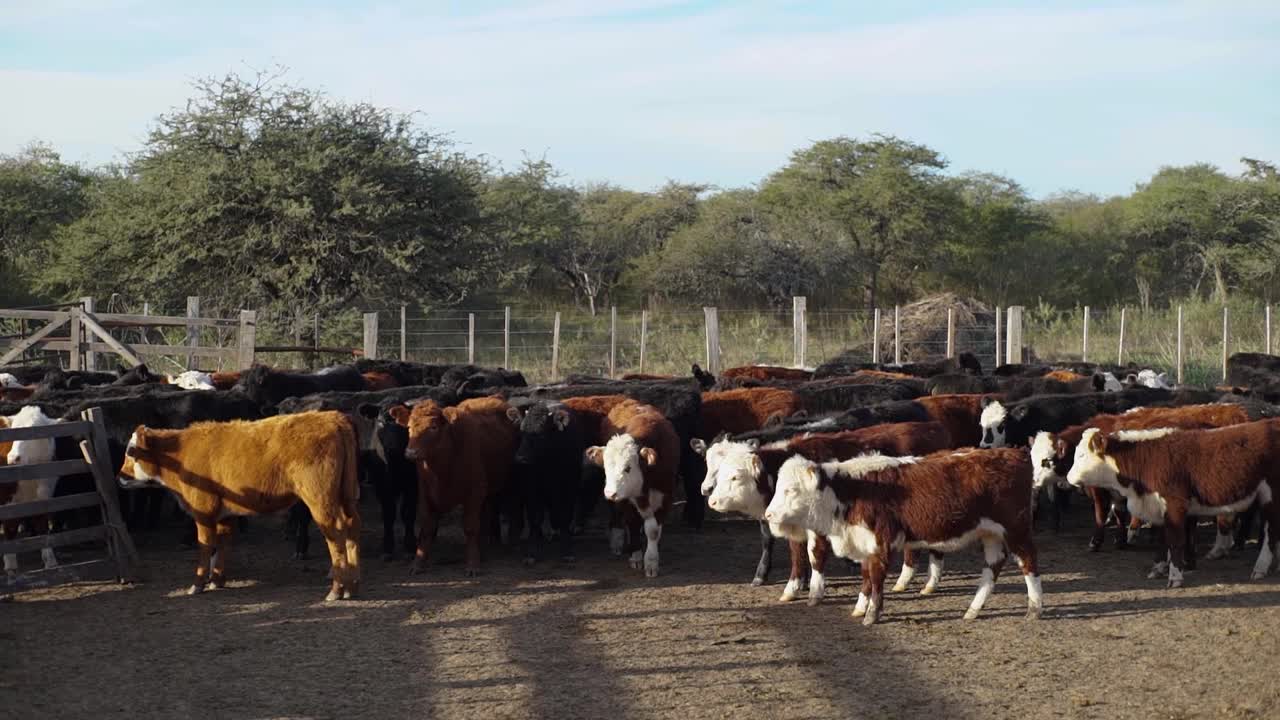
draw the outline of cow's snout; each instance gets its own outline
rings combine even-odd
[[[7,463],[11,465],[16,465],[23,464],[23,459],[21,455],[15,454],[10,454],[7,459]]]
[[[406,449],[405,454],[405,458],[412,461],[416,461],[420,459],[420,454],[416,448],[411,447]]]
[[[617,501],[619,496],[616,492],[612,493],[607,493],[606,491],[605,496],[606,500],[611,501]]]
[[[764,515],[764,519],[768,522],[773,522],[774,516],[772,512],[766,511]]]

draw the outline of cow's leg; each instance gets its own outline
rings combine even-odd
[[[1186,523],[1194,523],[1194,518],[1187,516],[1184,509],[1174,506],[1166,506],[1164,531],[1165,543],[1168,549],[1168,580],[1167,587],[1172,588],[1180,588],[1183,583],[1183,572],[1185,568],[1186,530]]]
[[[658,576],[659,570],[659,543],[662,533],[662,524],[655,515],[651,514],[644,518],[643,527],[646,539],[646,547],[644,553],[644,568],[646,577],[652,578]]]
[[[1270,572],[1275,558],[1280,552],[1280,499],[1275,499],[1261,506],[1261,518],[1263,526],[1263,533],[1260,545],[1259,554],[1251,574],[1251,580],[1263,579]]]
[[[573,562],[575,558],[573,548],[573,534],[571,530],[574,508],[574,500],[575,496],[572,488],[564,488],[557,486],[553,491],[550,504],[548,509],[552,528],[558,537],[560,548],[560,556],[562,561]]]
[[[644,519],[632,505],[624,510],[627,532],[627,541],[624,553],[628,554],[630,567],[641,570],[644,566],[644,546],[640,538],[644,538],[647,544],[647,538],[645,534]]]
[[[943,553],[930,550],[929,556],[928,578],[925,585],[919,594],[926,595],[933,594],[936,590],[937,586],[941,579],[944,566],[944,557]]]
[[[344,542],[346,565],[346,574],[342,591],[343,599],[353,599],[358,592],[361,575],[361,570],[359,554],[359,543],[361,523],[358,513],[350,515],[343,513],[341,530],[344,535]]]
[[[1215,519],[1215,543],[1205,557],[1206,561],[1226,558],[1233,545],[1234,515],[1217,515]]]
[[[1234,533],[1233,549],[1238,550],[1244,549],[1252,532],[1255,519],[1261,517],[1259,501],[1256,501],[1239,514]],[[1262,523],[1265,525],[1265,518]]]
[[[295,530],[295,551],[293,555],[293,560],[306,560],[309,548],[309,530],[312,523],[312,515],[306,504],[301,502],[295,502],[289,511],[289,523]]]
[[[1038,571],[1038,560],[1036,551],[1029,530],[1025,534],[1014,532],[1006,535],[1006,544],[1010,553],[1014,556],[1023,575],[1027,586],[1028,604],[1027,619],[1039,619],[1043,609],[1043,595],[1041,582]]]
[[[19,523],[15,520],[0,523],[0,530],[4,531],[0,535],[0,536],[7,540],[16,540]],[[3,557],[4,570],[8,574],[15,574],[18,570],[17,554],[13,553],[6,553]]]
[[[903,561],[900,574],[895,584],[892,588],[892,592],[900,592],[905,591],[916,573],[914,551],[909,547],[903,547]]]
[[[965,620],[975,620],[993,591],[1001,569],[1005,560],[1004,541],[1000,538],[984,537],[982,541],[986,566],[983,570],[978,590],[970,606],[964,615]]]
[[[427,494],[419,488],[418,518],[419,524],[417,536],[418,540],[413,563],[411,567],[411,573],[418,573],[426,570],[430,563],[432,544],[435,538],[438,524],[438,518],[434,510],[426,500]]]
[[[831,553],[831,549],[828,539],[811,531],[807,531],[807,550],[811,568],[808,601],[808,605],[815,606],[821,601],[825,594],[825,568]]]
[[[1142,526],[1142,522],[1140,518],[1136,516],[1130,516],[1128,512],[1117,509],[1116,513],[1117,519],[1117,533],[1116,545],[1117,549],[1124,549],[1130,544],[1137,542]]]
[[[465,575],[470,578],[479,575],[481,555],[481,546],[485,531],[485,516],[487,511],[496,513],[494,503],[487,503],[478,498],[473,498],[464,505],[463,527],[466,543],[466,560]]]
[[[416,547],[416,523],[418,511],[418,489],[415,482],[411,482],[399,489],[399,496],[401,520],[403,527],[403,546],[406,554],[410,556],[414,555]]]
[[[865,559],[861,564],[860,574],[861,578],[860,590],[854,607],[851,613],[852,617],[863,617],[866,613],[871,593],[870,576],[868,569],[869,565]]]
[[[53,498],[56,488],[57,478],[39,480],[36,490],[36,500],[48,500]],[[53,534],[55,531],[53,515],[40,515],[30,519],[33,528],[40,527],[45,534]],[[43,565],[45,569],[52,569],[58,567],[58,561],[53,547],[46,547],[41,550]]]
[[[761,520],[759,526],[761,537],[761,554],[752,584],[754,586],[760,586],[767,582],[772,562],[772,555],[775,539],[765,521]]]
[[[611,553],[615,556],[622,556],[626,548],[627,542],[627,534],[624,524],[623,511],[619,502],[610,504],[609,531],[609,543]]]
[[[528,478],[531,487],[526,489],[523,499],[523,512],[528,524],[528,538],[524,546],[524,564],[532,565],[542,557],[545,540],[543,528],[546,514],[546,500],[538,488],[532,486],[533,478]]]
[[[889,550],[887,542],[880,542],[878,552],[868,556],[862,563],[870,589],[865,615],[863,617],[863,625],[868,626],[877,623],[883,608],[883,588],[889,560]]]
[[[348,574],[344,534],[336,525],[335,518],[330,517],[316,518],[316,525],[324,537],[331,556],[331,583],[329,592],[325,598],[325,602],[333,602],[341,599]]]
[[[1089,552],[1098,552],[1103,545],[1105,538],[1106,526],[1111,503],[1111,497],[1107,491],[1097,487],[1086,487],[1085,490],[1093,504],[1095,528],[1089,542]]]
[[[215,548],[210,569],[211,573],[211,583],[214,588],[225,588],[226,576],[226,563],[235,526],[233,517],[227,517],[217,521],[216,527]]]
[[[1183,564],[1182,568],[1184,571],[1196,569],[1196,536],[1198,521],[1197,517],[1189,515],[1185,517],[1184,527]]]
[[[196,521],[196,538],[199,554],[195,575],[195,581],[188,591],[188,595],[193,595],[203,592],[207,583],[216,542],[216,529],[214,525]]]
[[[793,540],[788,540],[788,544],[790,559],[790,572],[788,581],[780,598],[780,602],[789,602],[795,599],[805,581],[807,551],[804,543]]]
[[[395,550],[395,530],[397,495],[385,482],[380,482],[375,488],[381,510],[383,535],[382,544],[384,561],[389,561],[393,558]]]

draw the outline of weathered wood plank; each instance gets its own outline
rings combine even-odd
[[[0,592],[13,593],[34,589],[49,587],[77,582],[100,581],[119,578],[108,559],[101,558],[94,560],[64,565],[48,570],[41,569],[22,573],[12,577],[0,578]]]
[[[0,312],[0,318],[21,319],[50,320],[64,320],[68,318],[67,311],[20,309],[2,309]],[[78,301],[72,305],[79,308]]]
[[[103,524],[90,527],[82,528],[44,535],[40,535],[7,541],[0,541],[0,554],[22,553],[98,540],[104,540],[106,536],[106,528]]]
[[[237,350],[233,348],[194,347],[170,345],[149,344],[135,346],[131,349],[138,355],[145,356],[167,355],[184,356],[188,354],[199,356],[224,358],[229,357],[235,357]],[[45,348],[54,351],[69,351],[72,346],[68,340],[46,342]],[[113,348],[105,343],[86,343],[86,347],[96,352],[112,352]]]
[[[211,327],[215,326],[234,327],[238,325],[238,320],[232,319],[202,318],[179,316],[173,316],[103,313],[94,313],[97,320],[104,326],[194,326]]]
[[[37,344],[57,329],[68,323],[71,317],[69,313],[54,314],[62,317],[52,318],[50,322],[27,338],[17,343],[0,357],[0,365],[3,365],[22,355],[24,351]]]
[[[48,499],[0,506],[0,521],[29,517],[35,515],[46,514],[87,507],[96,507],[102,503],[97,491],[64,496]]]
[[[119,576],[122,581],[142,580],[145,572],[139,555],[123,520],[119,505],[115,480],[116,468],[112,467],[101,407],[93,407],[83,412],[82,417],[93,424],[93,441],[81,441],[80,446],[82,453],[89,464],[105,510],[108,530],[108,548],[117,565]]]
[[[85,327],[92,333],[96,335],[114,351],[127,361],[136,366],[142,364],[142,360],[129,348],[112,337],[107,330],[102,327],[90,313],[86,313],[80,318]]]
[[[13,483],[24,480],[60,477],[88,472],[89,468],[88,464],[82,460],[64,460],[38,464],[7,466],[0,466],[0,485]]]
[[[13,441],[74,436],[81,436],[88,437],[92,431],[92,423],[78,421],[45,426],[16,428],[0,428],[0,442],[15,442]]]

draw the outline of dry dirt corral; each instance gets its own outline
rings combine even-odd
[[[960,620],[976,586],[977,550],[953,556],[938,595],[890,594],[882,624],[868,629],[850,618],[852,581],[842,564],[828,600],[818,608],[775,602],[781,585],[754,589],[748,584],[757,554],[756,523],[728,519],[712,522],[699,534],[673,525],[662,538],[662,577],[648,581],[609,554],[601,530],[595,529],[581,542],[578,562],[525,568],[511,548],[490,550],[482,577],[465,580],[456,528],[443,531],[439,563],[426,575],[410,577],[402,560],[386,563],[367,553],[364,598],[326,605],[322,563],[312,560],[309,571],[292,562],[277,519],[256,520],[232,557],[231,588],[185,597],[194,552],[177,547],[173,530],[138,538],[152,579],[131,588],[102,583],[28,592],[0,605],[0,717],[8,718],[510,718],[773,717],[806,718],[1087,718],[1280,717],[1280,579],[1246,582],[1257,548],[1190,573],[1188,588],[1171,592],[1144,576],[1151,555],[1145,550],[1086,554],[1083,505],[1077,502],[1069,531],[1039,534],[1047,610],[1041,622],[1024,621],[1025,587],[1017,572],[1005,573],[982,618],[972,623]],[[378,511],[366,502],[366,549],[377,547]],[[773,576],[784,579],[786,547],[781,545]]]

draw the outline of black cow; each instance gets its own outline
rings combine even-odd
[[[167,380],[164,376],[156,374],[150,370],[146,364],[140,364],[130,369],[119,368],[117,378],[110,385],[121,386],[152,384],[167,384]]]
[[[470,365],[452,367],[443,374],[439,384],[443,387],[456,389],[460,394],[467,392],[486,394],[485,391],[492,388],[526,388],[528,384],[521,372],[499,368],[488,368]]]
[[[416,520],[418,496],[417,474],[413,463],[405,458],[408,442],[408,430],[396,422],[386,411],[395,401],[389,401],[381,405],[366,404],[359,407],[359,415],[373,421],[373,435],[370,452],[375,460],[367,463],[368,479],[373,486],[382,511],[383,531],[383,558],[388,561],[394,557],[396,544],[395,523],[398,515],[403,526],[403,550],[411,558],[417,549]]]
[[[814,373],[814,379],[851,375],[858,370],[877,370],[901,373],[918,377],[930,377],[943,374],[964,373],[982,375],[981,362],[971,352],[961,352],[957,358],[949,358],[937,361],[929,361],[896,365],[863,362],[854,359],[860,351],[848,350],[819,366]]]
[[[924,392],[923,384],[908,382],[893,382],[886,384],[844,383],[824,381],[811,381],[790,387],[800,397],[806,410],[811,413],[837,412],[896,400],[909,400],[922,396]]]
[[[89,386],[108,385],[116,381],[118,377],[115,373],[109,372],[81,371],[66,371],[55,368],[46,373],[40,380],[38,390],[73,390]]]
[[[297,373],[275,370],[264,365],[255,365],[242,374],[233,389],[252,400],[263,410],[274,407],[287,398],[334,391],[360,392],[366,389],[365,379],[355,368],[348,366],[339,366],[314,374]]]
[[[1058,432],[1070,426],[1086,422],[1095,415],[1123,413],[1127,410],[1144,406],[1172,406],[1210,403],[1219,400],[1220,392],[1188,389],[1168,390],[1149,388],[1131,388],[1122,391],[1097,393],[1041,395],[1006,404],[984,398],[981,422],[983,430],[982,447],[1025,446],[1039,431]]]
[[[557,401],[540,400],[510,408],[509,415],[520,430],[520,441],[513,464],[513,539],[518,536],[516,521],[522,515],[527,520],[529,536],[525,546],[525,562],[531,564],[540,558],[543,545],[543,518],[548,515],[551,527],[559,539],[561,558],[567,561],[573,559],[571,527],[580,494],[584,467],[583,458],[587,445],[583,429],[572,411]]]

